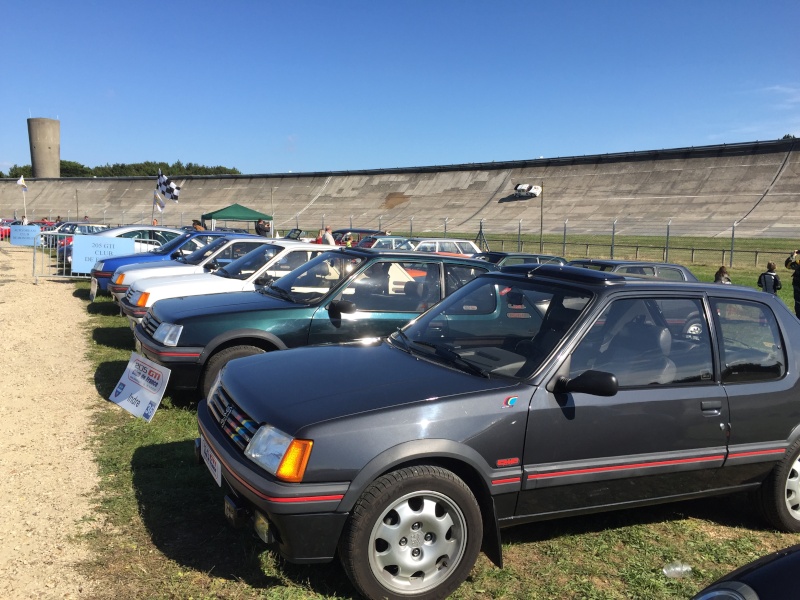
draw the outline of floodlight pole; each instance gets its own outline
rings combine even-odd
[[[540,229],[539,250],[540,254],[543,253],[543,203],[544,189],[544,185],[543,180],[541,185],[540,200]]]

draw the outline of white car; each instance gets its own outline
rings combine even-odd
[[[270,242],[270,240],[260,236],[231,234],[230,237],[221,237],[187,255],[172,260],[147,263],[135,263],[122,266],[115,270],[108,285],[108,289],[118,302],[126,295],[129,288],[134,282],[147,278],[162,277],[174,277],[190,274],[209,273],[226,266],[258,247]]]
[[[431,252],[452,255],[461,255],[469,257],[473,255],[481,252],[481,250],[474,242],[465,239],[443,238],[409,238],[411,243],[415,245],[414,250],[422,252]]]
[[[157,249],[184,232],[180,229],[156,226],[142,225],[129,225],[95,231],[88,234],[93,236],[123,238],[134,239],[134,253],[142,253]],[[72,262],[72,244],[70,243],[58,250],[58,257],[60,261]],[[78,228],[75,233],[79,232],[80,224]]]
[[[283,239],[275,239],[256,249],[225,267],[219,269],[212,273],[202,273],[172,277],[158,277],[141,279],[132,285],[124,298],[120,300],[120,307],[133,326],[141,321],[150,306],[158,300],[168,298],[241,291],[252,291],[288,273],[321,253],[338,248],[337,246],[301,242]]]

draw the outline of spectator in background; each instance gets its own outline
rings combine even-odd
[[[158,224],[158,220],[154,218],[152,221],[152,225],[155,226],[159,225]]]
[[[325,233],[323,229],[320,229],[317,238],[315,239],[315,243],[320,244],[324,243],[323,242],[324,234]]]
[[[206,229],[202,224],[200,221],[195,219],[192,222],[193,229],[197,231],[203,231]]]
[[[326,244],[335,245],[335,241],[331,232],[331,227],[326,225],[325,230],[323,236],[323,243]]]
[[[84,222],[88,222],[89,220],[89,216],[87,215],[85,215],[83,219]]]
[[[727,268],[723,264],[718,270],[715,274],[714,283],[725,284],[733,284],[729,276]]]
[[[794,301],[794,308],[796,316],[800,319],[800,250],[796,250],[785,260],[785,267],[793,271],[792,277],[792,281]]]
[[[259,219],[255,224],[255,230],[257,235],[265,237],[268,237],[269,232],[269,228],[263,219]]]
[[[757,284],[763,291],[773,294],[777,294],[777,291],[781,289],[782,285],[779,277],[776,273],[776,264],[773,262],[767,262],[767,271],[761,274],[758,279]]]

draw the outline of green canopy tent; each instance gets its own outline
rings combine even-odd
[[[270,232],[274,236],[273,217],[264,213],[249,208],[235,203],[224,208],[201,215],[203,222],[210,221],[212,231],[215,227],[216,221],[243,221],[254,222],[260,219],[263,219],[268,222]]]

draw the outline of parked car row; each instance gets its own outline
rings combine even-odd
[[[225,493],[224,514],[232,526],[250,528],[291,563],[317,563],[338,559],[360,593],[369,598],[446,598],[465,580],[480,551],[502,566],[501,529],[547,519],[749,490],[767,523],[782,531],[800,531],[800,323],[777,297],[744,288],[699,283],[684,266],[632,261],[566,261],[560,257],[519,253],[485,253],[473,258],[413,250],[331,246],[229,233],[216,239],[211,232],[189,232],[173,241],[164,258],[137,263],[137,255],[109,259],[94,266],[93,279],[103,277],[131,323],[138,353],[171,370],[170,387],[198,391],[196,455]],[[190,238],[200,245],[193,253],[179,254]]]

